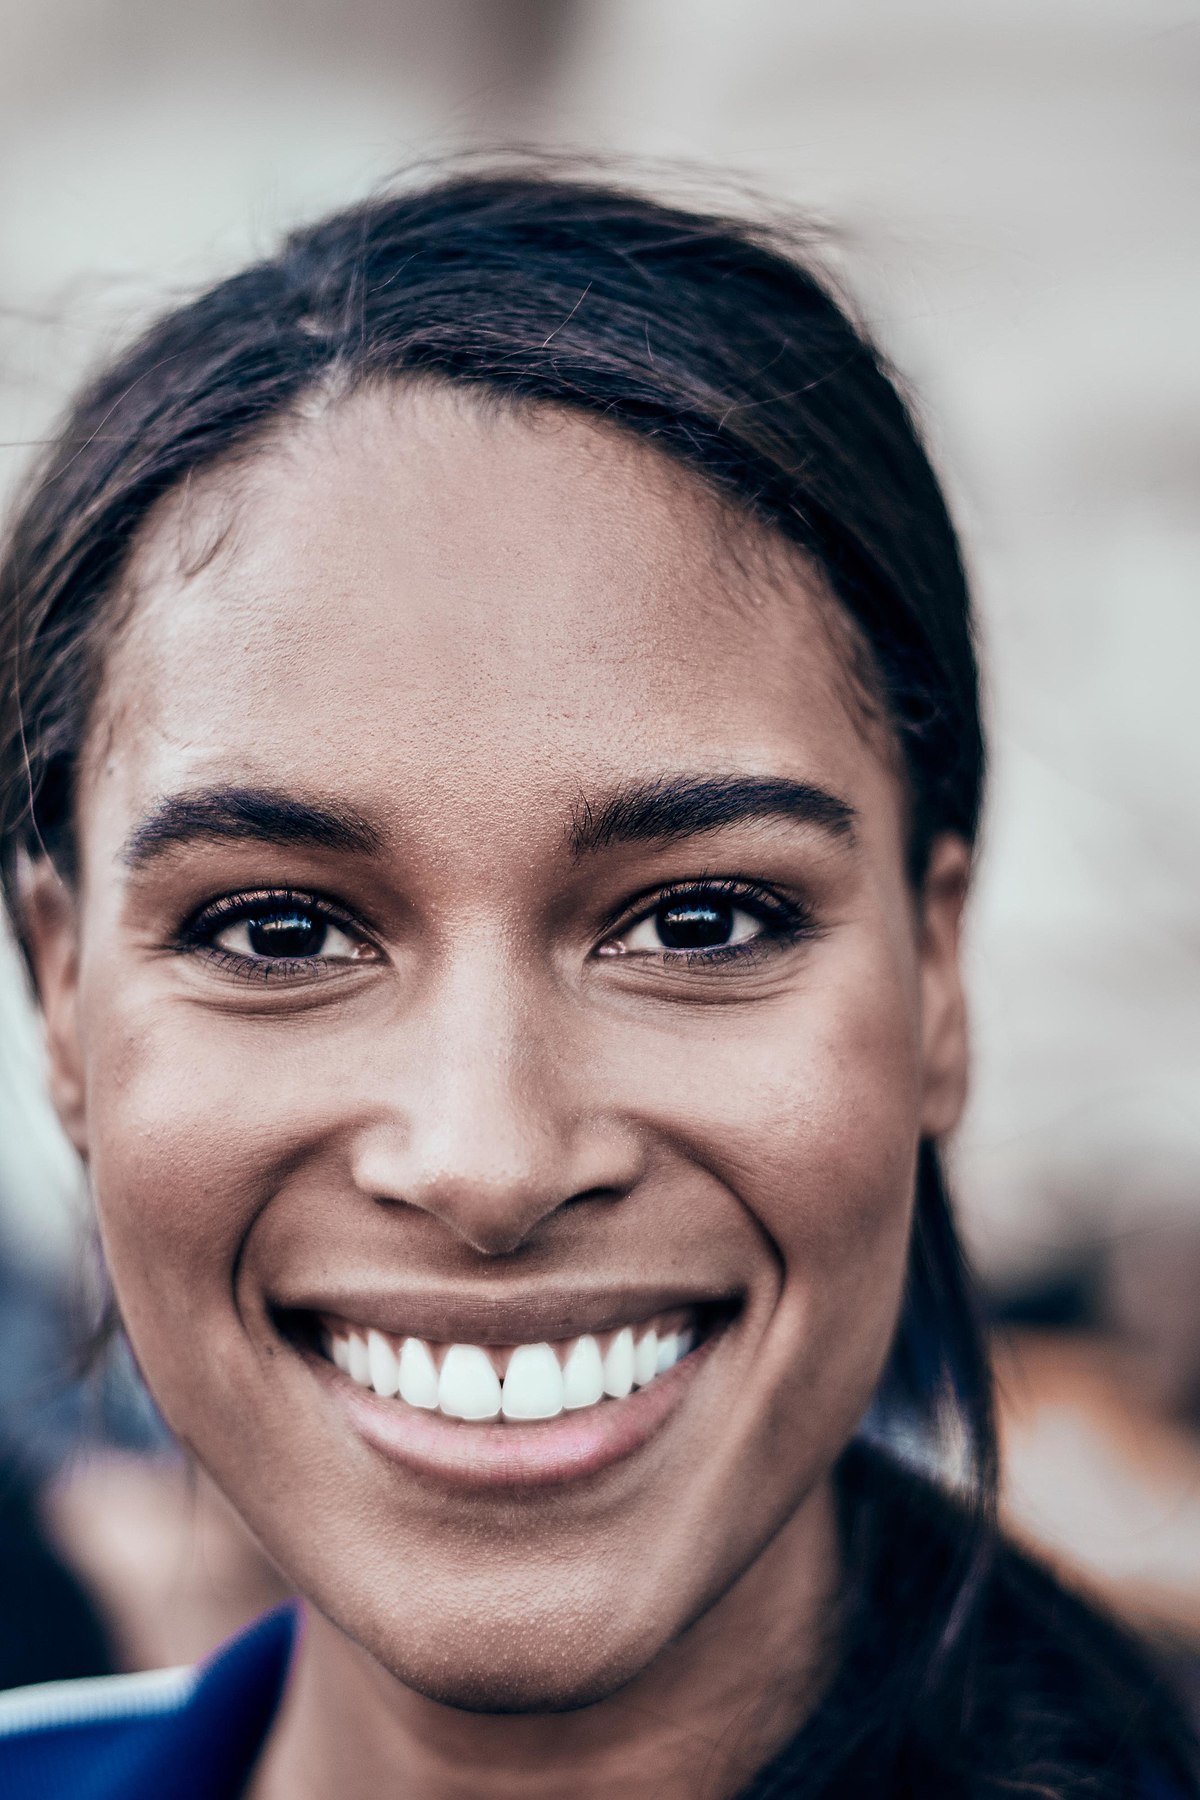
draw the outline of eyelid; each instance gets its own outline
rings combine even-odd
[[[179,933],[181,937],[252,915],[258,911],[292,906],[313,912],[344,928],[369,937],[366,927],[345,907],[316,891],[287,887],[235,891],[207,901],[188,916]]]
[[[674,879],[646,889],[622,905],[611,918],[604,931],[605,939],[642,921],[664,904],[675,898],[700,893],[720,895],[724,900],[757,905],[770,916],[781,917],[806,913],[809,909],[797,898],[786,898],[769,884],[741,877],[701,875],[684,879]]]
[[[292,888],[265,888],[238,891],[207,901],[187,918],[176,934],[174,947],[181,952],[201,953],[234,972],[256,971],[255,978],[261,979],[264,971],[289,966],[310,971],[310,976],[345,970],[351,959],[245,957],[212,942],[218,931],[267,910],[295,907],[312,913],[331,925],[377,950],[379,946],[372,932],[344,906],[312,890]],[[331,969],[334,962],[342,965],[338,971]]]
[[[671,881],[644,892],[626,905],[605,931],[597,947],[596,955],[654,915],[661,906],[680,896],[700,894],[716,895],[762,917],[768,928],[759,936],[741,944],[682,950],[663,950],[656,955],[659,962],[681,966],[743,962],[812,934],[817,927],[810,904],[796,896],[786,897],[768,884],[730,876],[703,876]],[[639,960],[656,961],[655,952],[638,952]]]

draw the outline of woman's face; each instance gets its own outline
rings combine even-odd
[[[134,558],[129,618],[111,652],[81,787],[81,878],[74,909],[33,908],[59,1107],[88,1161],[116,1292],[137,1356],[168,1421],[234,1501],[288,1577],[410,1686],[465,1706],[543,1708],[603,1695],[638,1672],[728,1590],[818,1493],[876,1384],[898,1310],[919,1136],[948,1127],[959,1107],[963,1053],[954,941],[965,854],[943,842],[924,902],[905,887],[902,801],[892,754],[856,699],[829,604],[795,559],[733,526],[691,479],[616,433],[571,417],[487,414],[447,394],[371,393],[334,405],[162,512]]]

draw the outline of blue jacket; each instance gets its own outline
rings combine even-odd
[[[297,1609],[288,1605],[264,1616],[198,1668],[56,1683],[0,1694],[0,1795],[5,1800],[239,1800],[279,1703],[296,1629]]]
[[[0,1800],[240,1800],[280,1701],[297,1629],[298,1609],[289,1604],[264,1616],[198,1668],[53,1683],[0,1694]],[[1176,1790],[1148,1774],[1142,1785],[1143,1800],[1183,1800]]]

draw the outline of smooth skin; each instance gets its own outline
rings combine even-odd
[[[136,1356],[166,1417],[311,1605],[290,1692],[258,1770],[252,1800],[419,1800],[729,1796],[797,1725],[828,1674],[838,1559],[829,1471],[871,1399],[898,1313],[920,1137],[950,1130],[962,1105],[966,1054],[957,944],[969,852],[941,837],[921,895],[905,879],[905,800],[895,747],[850,677],[844,624],[812,571],[648,448],[583,418],[488,408],[451,391],[388,389],[315,404],[249,457],[168,500],[137,547],[89,741],[79,798],[81,878],[70,895],[44,867],[28,872],[27,904],[59,1113],[88,1164],[111,1274]],[[333,1290],[389,1286],[487,1312],[539,1294],[661,1285],[729,1300],[736,1311],[663,1424],[636,1453],[593,1476],[531,1491],[453,1488],[401,1468],[353,1431],[324,1370],[280,1333],[278,1309]],[[847,826],[782,814],[741,818],[681,837],[572,843],[616,794],[676,779],[801,781],[844,804]],[[145,830],[164,800],[224,787],[275,791],[365,828],[351,847]],[[247,962],[245,922],[198,944],[188,925],[214,899],[283,890],[336,908],[318,954],[274,973]],[[663,887],[732,883],[741,943],[706,961],[662,945],[653,910]]]

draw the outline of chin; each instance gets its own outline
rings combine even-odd
[[[429,1699],[461,1711],[482,1714],[523,1715],[573,1711],[593,1705],[611,1696],[641,1673],[653,1657],[653,1653],[639,1653],[631,1647],[583,1656],[578,1641],[568,1641],[557,1647],[543,1638],[536,1655],[518,1654],[511,1638],[492,1658],[480,1653],[481,1645],[461,1658],[443,1646],[441,1655],[417,1658],[410,1649],[403,1655],[378,1655],[386,1668],[407,1687]]]
[[[640,1672],[637,1668],[621,1673],[540,1674],[523,1669],[510,1677],[498,1670],[453,1672],[441,1670],[426,1677],[403,1671],[398,1673],[407,1686],[428,1699],[466,1713],[515,1716],[576,1712],[609,1698]]]

